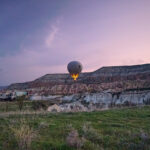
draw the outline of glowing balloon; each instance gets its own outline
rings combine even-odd
[[[80,62],[76,61],[73,61],[69,63],[67,67],[68,71],[74,80],[76,80],[79,76],[80,72],[81,74],[82,68],[82,64]]]

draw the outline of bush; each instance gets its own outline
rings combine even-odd
[[[7,100],[5,103],[6,108],[5,106],[5,111],[7,112],[9,108],[9,104]]]
[[[82,136],[86,139],[94,143],[99,144],[102,142],[102,139],[95,129],[91,127],[90,123],[87,123],[83,125],[82,132]]]
[[[17,142],[17,143],[19,150],[29,150],[31,148],[31,144],[34,138],[35,139],[37,136],[37,134],[32,128],[28,127],[30,126],[24,123],[22,123],[18,126],[20,127],[10,127],[10,128],[12,131]]]
[[[20,111],[23,109],[24,104],[25,96],[20,96],[16,98],[18,107]]]
[[[78,131],[74,129],[72,129],[69,133],[66,139],[66,142],[68,146],[79,149],[83,146],[84,140],[84,139],[79,137]]]
[[[36,101],[32,101],[32,109],[37,110],[42,110],[40,109],[44,110],[47,110],[48,106],[49,108],[50,102],[48,101],[42,100],[38,100]]]

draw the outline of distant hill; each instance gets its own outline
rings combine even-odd
[[[7,86],[0,86],[0,90],[7,88]]]
[[[28,91],[41,93],[48,94],[69,94],[87,92],[87,91],[96,92],[108,91],[115,92],[121,92],[126,90],[130,90],[137,89],[137,90],[144,89],[150,89],[150,64],[142,64],[144,65],[124,66],[119,66],[103,67],[93,72],[85,73],[81,73],[79,77],[76,82],[71,78],[69,74],[48,74],[41,77],[35,80],[30,82],[20,83],[13,84],[8,87],[8,89],[17,89],[28,90]]]

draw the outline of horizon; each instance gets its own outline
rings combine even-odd
[[[0,3],[0,28],[1,26],[0,37],[0,86],[10,85],[12,83],[20,83],[34,80],[35,79],[46,74],[63,73],[67,73],[67,64],[73,60],[79,60],[83,65],[83,72],[91,72],[102,67],[117,66],[125,66],[149,64],[150,60],[150,44],[149,40],[150,30],[150,1],[146,0],[130,0],[124,1],[110,0],[106,1],[92,0],[82,0],[84,1],[76,0],[68,0],[64,1],[56,0],[45,0],[44,2],[41,0],[28,0],[24,1],[16,0],[13,1],[9,0],[2,0]]]
[[[150,63],[145,63],[147,64],[141,64],[133,65],[129,65],[115,66],[103,66],[95,70],[88,72],[82,72],[79,74],[90,73],[91,73],[103,68],[116,67],[133,67],[137,66],[150,65]],[[57,75],[66,74],[64,75],[68,74],[69,76],[69,73],[48,73],[50,74],[45,74],[32,80],[33,81],[29,80],[31,81],[19,82],[10,83],[9,85],[3,85],[1,86],[0,84],[0,87],[6,87],[11,85],[12,84],[18,84],[22,83],[31,82],[40,78],[47,75]]]

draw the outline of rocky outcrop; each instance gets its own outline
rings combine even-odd
[[[62,96],[57,99],[58,100],[62,103],[60,103],[58,104],[57,108],[59,111],[57,112],[77,112],[88,111],[103,110],[112,108],[116,107],[131,106],[138,106],[150,104],[150,90],[146,91],[131,91],[119,93],[102,92],[98,93],[92,93],[76,94],[68,96]],[[48,111],[52,111],[53,106],[50,106],[48,110]]]
[[[59,106],[55,104],[53,105],[48,107],[47,111],[52,112],[62,112],[61,106],[60,108]]]
[[[79,78],[76,82],[72,80],[72,78],[68,75],[70,74],[48,74],[33,81],[24,83],[13,84],[8,87],[8,89],[15,90],[13,89],[25,90],[33,94],[38,92],[41,95],[68,95],[77,93],[94,92],[102,92],[108,90],[108,91],[116,93],[117,92],[121,92],[133,90],[146,90],[150,89],[150,64],[146,64],[144,65],[128,66],[108,67],[104,67],[93,72],[89,73],[84,73],[80,74]]]
[[[73,81],[69,74],[48,74],[31,82],[12,84],[7,88],[11,90],[17,89],[27,91],[29,96],[30,100],[48,100],[53,101],[53,104],[58,104],[49,107],[48,111],[68,112],[87,111],[91,111],[104,109],[108,109],[114,107],[130,106],[143,105],[150,104],[150,64],[143,65],[130,66],[108,67],[104,67],[93,72],[89,73],[82,73],[77,81]]]

